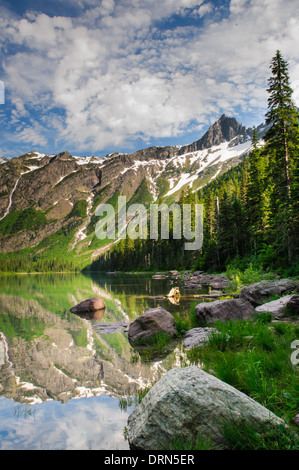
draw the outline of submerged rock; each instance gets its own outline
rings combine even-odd
[[[185,282],[184,287],[186,290],[193,289],[200,290],[202,287],[201,283],[197,280],[192,279],[190,280]]]
[[[240,294],[240,298],[247,300],[251,303],[256,307],[263,304],[266,301],[273,295],[283,296],[289,294],[294,291],[299,293],[299,283],[288,279],[282,279],[278,280],[265,280],[245,287],[241,290]]]
[[[175,321],[172,315],[167,311],[161,307],[147,309],[145,313],[132,322],[129,327],[128,334],[128,338],[131,345],[146,344],[151,338],[160,333],[165,333],[172,337],[176,335]]]
[[[84,300],[70,309],[71,312],[77,314],[83,313],[94,312],[105,309],[105,302],[99,297],[95,297]]]
[[[167,445],[175,438],[185,442],[195,440],[198,436],[211,440],[215,449],[227,449],[228,445],[223,435],[223,428],[224,422],[231,423],[241,426],[245,423],[254,425],[259,432],[271,429],[277,425],[284,425],[283,421],[264,407],[238,390],[196,367],[192,366],[185,368],[174,368],[164,375],[150,390],[135,410],[129,417],[127,428],[128,441],[132,450],[155,450]]]
[[[217,280],[211,281],[209,285],[214,289],[224,289],[228,287],[229,283],[224,279],[219,279],[221,280]]]
[[[128,331],[129,325],[129,323],[122,322],[119,322],[115,323],[103,323],[92,326],[100,333],[103,334],[110,334],[121,331]]]
[[[171,270],[173,271],[169,271],[168,274],[170,276],[174,276],[175,277],[179,275],[179,271],[175,270]]]
[[[232,319],[242,319],[251,318],[254,313],[254,309],[252,305],[245,300],[241,299],[227,299],[225,300],[218,300],[211,302],[205,302],[198,304],[195,308],[195,313],[197,317],[201,324],[212,323],[216,320],[221,320],[226,321]]]

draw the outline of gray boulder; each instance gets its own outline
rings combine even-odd
[[[161,307],[147,309],[145,313],[132,322],[129,327],[128,334],[128,340],[132,346],[140,344],[145,344],[154,336],[160,333],[165,333],[172,337],[176,335],[175,321],[172,315],[167,311]]]
[[[286,306],[287,312],[292,315],[299,315],[299,295],[292,295]]]
[[[242,426],[243,422],[253,424],[256,429],[262,431],[270,429],[277,425],[285,424],[284,422],[264,407],[236,389],[196,367],[192,366],[185,368],[176,368],[169,371],[153,386],[133,413],[129,416],[127,430],[128,441],[132,450],[154,450],[168,445],[171,440],[175,438],[185,441],[194,441],[198,436],[211,440],[215,449],[227,449],[228,445],[223,436],[223,422],[230,422]]]
[[[254,313],[254,309],[252,305],[245,300],[241,299],[228,299],[224,300],[219,300],[211,302],[205,302],[198,304],[195,308],[195,313],[197,317],[201,324],[212,323],[216,320],[226,321],[230,319],[243,319],[252,318]]]
[[[203,345],[208,341],[211,334],[216,333],[219,331],[215,328],[208,327],[206,328],[194,328],[190,330],[184,335],[184,339],[183,343],[186,349],[191,349],[194,347],[202,346]]]
[[[278,280],[265,280],[245,287],[241,290],[240,294],[240,298],[247,300],[251,303],[256,307],[263,304],[266,301],[273,295],[277,295],[281,297],[285,295],[289,294],[294,291],[299,293],[299,283],[288,279],[282,279]]]
[[[184,288],[187,290],[194,289],[199,290],[203,287],[202,286],[198,280],[189,280],[191,281],[186,281],[184,284]]]
[[[217,278],[213,280],[212,280],[209,285],[214,289],[223,289],[228,287],[229,285],[229,283],[226,279],[222,278]]]
[[[265,312],[271,314],[273,318],[277,319],[281,318],[285,316],[286,309],[287,303],[291,300],[293,296],[292,295],[288,295],[274,301],[270,302],[268,302],[255,308],[256,313],[261,313]]]

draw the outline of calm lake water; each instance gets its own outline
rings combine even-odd
[[[175,315],[187,316],[195,298],[182,299],[177,306],[168,299],[160,300],[151,297],[167,295],[171,288],[178,285],[177,281],[169,279],[152,279],[150,275],[133,274],[94,274],[86,276],[81,274],[25,274],[0,277],[0,449],[64,449],[68,450],[107,449],[129,449],[123,434],[128,417],[134,409],[130,397],[136,396],[138,390],[147,387],[171,368],[185,360],[179,342],[175,344],[170,352],[162,357],[144,360],[129,344],[126,333],[122,330],[112,334],[102,334],[94,327],[102,323],[130,322],[147,308],[159,305]],[[83,318],[70,312],[70,308],[84,299],[96,296],[102,297],[107,307],[102,318]]]

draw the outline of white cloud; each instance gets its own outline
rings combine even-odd
[[[204,3],[199,7],[198,12],[199,16],[202,17],[209,13],[211,13],[213,10],[213,5],[210,3]]]
[[[192,0],[154,0],[150,2],[143,0],[104,0],[100,3],[89,0],[91,8],[84,10],[78,18],[50,17],[44,14],[32,14],[22,19],[10,18],[5,23],[5,17],[0,20],[0,38],[22,48],[16,54],[8,55],[4,49],[3,63],[11,99],[14,106],[13,119],[26,116],[30,107],[37,107],[47,115],[50,122],[54,122],[53,108],[61,108],[65,115],[64,121],[59,120],[59,137],[62,142],[76,144],[81,151],[87,146],[96,152],[109,146],[120,147],[142,137],[146,143],[152,137],[157,138],[177,136],[186,131],[191,121],[199,124],[218,118],[221,111],[235,115],[240,108],[246,113],[262,114],[266,106],[266,80],[269,75],[269,63],[278,47],[290,64],[290,74],[297,90],[299,52],[296,46],[299,41],[298,5],[291,0],[243,0],[230,0],[230,17],[212,22],[210,14],[207,24],[181,26],[171,23],[168,29],[159,29],[156,21],[181,13],[186,17],[195,13],[201,18],[218,6],[215,2],[198,3]],[[27,135],[35,141],[38,135],[42,136],[42,126]]]

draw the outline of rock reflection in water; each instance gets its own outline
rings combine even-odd
[[[106,309],[105,308],[93,312],[75,313],[73,313],[79,316],[80,317],[89,320],[101,320],[105,314]]]
[[[144,293],[156,293],[151,290],[150,280],[134,279],[122,281],[113,276],[113,286],[106,279],[97,281],[81,275],[51,275],[14,276],[6,277],[0,284],[0,400],[9,399],[23,406],[40,406],[46,402],[69,403],[74,398],[89,398],[103,396],[113,397],[118,400],[137,395],[138,391],[149,387],[156,381],[170,368],[179,364],[183,357],[177,345],[175,350],[158,356],[148,353],[140,356],[128,343],[126,327],[132,319],[141,314],[144,309],[156,305],[142,293],[142,284]],[[71,313],[69,308],[87,298],[95,295],[103,295],[107,309],[83,316]],[[117,323],[123,326],[112,333],[111,327]],[[140,297],[132,294],[134,284]],[[108,329],[95,328],[104,324],[108,325]],[[3,424],[1,408],[0,410],[0,422]],[[0,424],[0,436],[4,427]]]

